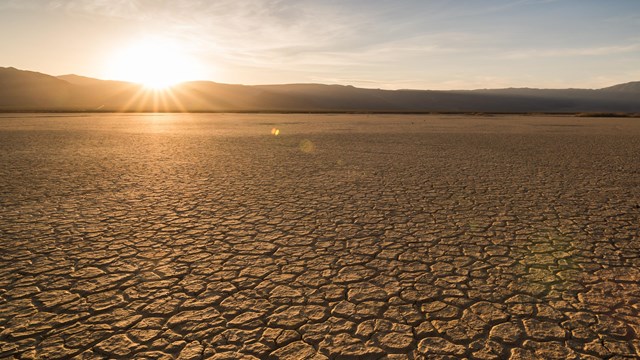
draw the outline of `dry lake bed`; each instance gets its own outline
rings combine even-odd
[[[583,118],[548,116],[163,114],[0,114],[0,358],[5,359],[461,359],[620,359],[640,356],[640,119]]]

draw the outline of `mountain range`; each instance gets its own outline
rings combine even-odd
[[[446,91],[424,90],[387,90],[358,88],[351,86],[314,84],[258,85],[253,86],[225,84],[208,81],[193,81],[179,84],[166,91],[155,91],[146,89],[141,85],[127,82],[102,80],[75,75],[52,76],[36,72],[0,67],[0,111],[119,111],[270,112],[467,112],[522,113],[538,112],[559,113],[597,112],[640,113],[640,81],[626,83],[600,89],[543,89],[519,88]]]

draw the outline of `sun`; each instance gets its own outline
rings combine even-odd
[[[150,89],[164,89],[185,81],[202,79],[201,65],[192,57],[176,42],[167,39],[157,38],[144,38],[130,44],[117,52],[108,64],[108,77],[112,79],[139,83]]]

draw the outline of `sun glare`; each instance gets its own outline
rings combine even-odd
[[[183,49],[176,43],[165,39],[153,38],[148,38],[133,43],[117,53],[109,64],[108,78],[139,83],[150,89],[164,89],[185,81],[203,79],[199,64]]]

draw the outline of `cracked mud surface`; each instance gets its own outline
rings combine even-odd
[[[636,119],[593,119],[557,117],[372,116],[360,115],[16,115],[0,114],[0,359],[84,359],[254,359],[378,359],[509,359],[639,358],[640,354],[640,121]],[[271,128],[280,128],[280,136],[271,135]]]

